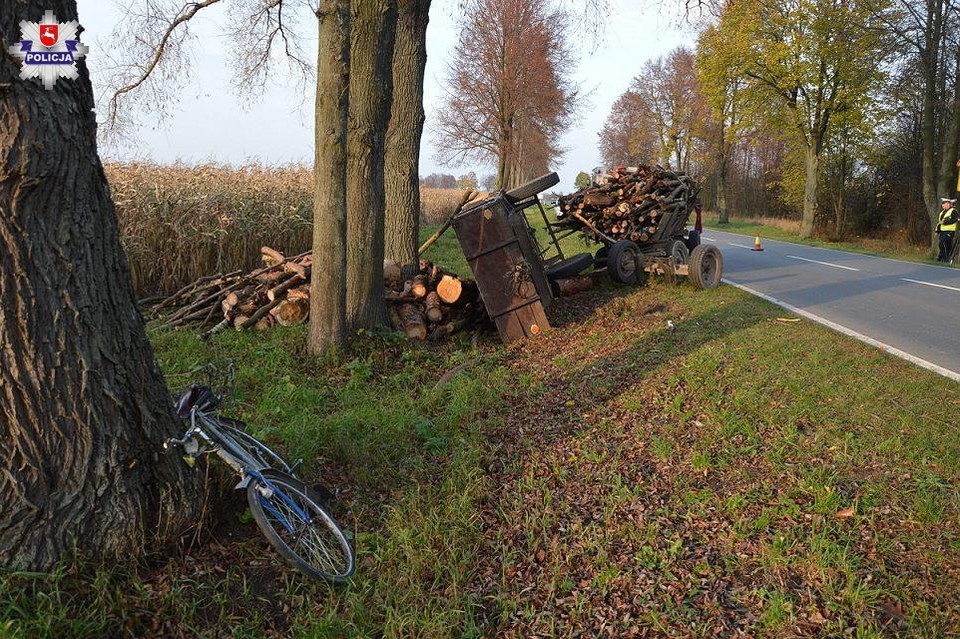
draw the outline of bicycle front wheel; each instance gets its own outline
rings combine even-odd
[[[230,436],[246,451],[265,468],[274,468],[292,476],[296,476],[293,467],[287,463],[283,457],[259,440],[239,428],[221,420],[220,427],[226,434]]]
[[[266,470],[261,473],[266,482],[252,478],[247,489],[248,503],[255,520],[267,539],[288,563],[310,577],[335,583],[344,583],[355,571],[355,558],[353,548],[339,526],[322,505],[322,500],[315,492],[300,480],[279,471]]]

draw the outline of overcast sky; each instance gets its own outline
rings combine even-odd
[[[233,50],[224,33],[228,13],[222,5],[216,5],[199,13],[194,30],[196,37],[191,81],[165,108],[169,115],[160,126],[149,116],[142,117],[133,144],[101,150],[104,157],[150,159],[161,163],[211,161],[237,164],[253,158],[267,163],[312,162],[313,148],[312,120],[313,86],[298,86],[281,74],[263,95],[239,96],[232,85],[231,57],[245,53]],[[654,4],[627,0],[609,0],[604,40],[594,47],[583,41],[576,31],[556,35],[573,43],[580,64],[572,71],[590,102],[582,109],[580,121],[566,134],[562,144],[569,150],[555,169],[561,174],[561,186],[571,191],[575,174],[600,164],[596,137],[616,97],[623,92],[645,61],[664,54],[680,44],[692,43],[692,35],[679,29],[675,18],[662,14]],[[494,172],[491,166],[444,167],[435,161],[430,118],[441,102],[446,67],[457,37],[457,0],[433,0],[427,36],[428,54],[425,87],[426,128],[423,140],[421,174],[444,172],[459,175],[471,169],[481,175]],[[90,46],[88,60],[96,90],[102,85],[103,49],[106,45],[122,52],[124,42],[112,42],[110,36],[122,14],[112,0],[78,0],[80,22],[84,28],[83,41]],[[303,45],[306,51],[315,52],[315,32],[310,33],[311,41]]]

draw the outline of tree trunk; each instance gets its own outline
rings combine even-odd
[[[960,138],[960,46],[955,51],[954,98],[951,105],[951,114],[949,130],[944,137],[941,155],[938,190],[941,197],[953,197],[957,194],[956,183],[957,170],[956,165],[957,158],[958,138]]]
[[[346,195],[347,122],[349,98],[350,30],[349,0],[324,0],[320,3],[315,123],[314,201],[313,254],[325,260],[312,270],[308,348],[313,354],[322,354],[332,347],[342,347],[347,335],[346,308],[347,258],[346,247],[347,216]]]
[[[97,150],[93,92],[84,60],[80,59],[78,79],[60,79],[51,91],[35,80],[20,80],[18,61],[6,54],[0,62],[0,297],[0,485],[0,566],[13,569],[44,570],[76,548],[86,556],[119,559],[174,541],[195,518],[199,502],[197,477],[177,455],[162,455],[162,441],[180,433],[172,413],[172,403],[138,313],[127,259],[120,245],[115,210]],[[3,50],[20,40],[19,21],[38,21],[49,8],[61,22],[77,19],[76,0],[47,0],[0,3]]]
[[[717,207],[719,214],[719,223],[724,225],[729,224],[729,211],[727,207],[727,186],[728,162],[728,155],[725,138],[726,134],[724,129],[721,129],[720,152],[718,171],[717,194]]]
[[[406,275],[417,268],[419,258],[417,254],[420,212],[419,173],[420,146],[424,123],[423,90],[424,75],[427,56],[426,37],[430,0],[398,0],[396,43],[393,60],[393,98],[390,123],[386,140],[385,175],[385,257],[401,265]]]
[[[386,322],[387,316],[383,292],[384,230],[385,203],[384,180],[384,152],[386,132],[390,117],[392,89],[392,59],[397,18],[396,0],[366,0],[351,3],[350,93],[347,144],[347,318],[350,328],[369,328]]]
[[[805,155],[805,177],[803,210],[799,237],[808,238],[812,236],[818,208],[817,195],[817,190],[819,174],[819,156],[815,146],[808,146]]]
[[[924,30],[924,47],[920,49],[921,75],[924,83],[923,92],[923,112],[921,125],[923,198],[929,224],[931,249],[935,252],[937,247],[937,239],[935,231],[940,209],[937,198],[936,133],[936,107],[938,96],[937,89],[939,50],[942,33],[941,25],[943,6],[942,0],[938,0],[927,4],[927,18]]]

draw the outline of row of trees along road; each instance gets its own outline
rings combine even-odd
[[[740,0],[714,4],[703,23],[694,51],[680,49],[647,64],[614,105],[599,140],[605,163],[626,165],[650,157],[706,176],[705,200],[727,221],[731,208],[744,214],[799,215],[803,237],[819,228],[833,236],[903,230],[910,242],[929,244],[935,228],[939,197],[956,194],[956,162],[960,128],[960,7],[952,0]]]
[[[38,83],[20,80],[17,60],[6,55],[0,63],[0,309],[0,496],[0,567],[47,569],[75,549],[90,558],[130,558],[172,543],[197,519],[200,487],[196,476],[174,456],[160,456],[163,439],[178,434],[171,401],[136,307],[128,265],[118,240],[115,211],[97,151],[93,92],[85,60],[78,61],[79,77],[47,91]],[[320,0],[318,7],[286,0],[203,0],[180,4],[144,0],[132,3],[113,41],[121,42],[108,120],[122,125],[124,109],[142,113],[168,105],[189,60],[188,24],[212,5],[228,5],[237,46],[237,84],[247,94],[263,81],[278,56],[307,78],[316,72],[315,252],[325,263],[314,275],[309,346],[317,354],[342,345],[349,329],[376,324],[384,315],[381,279],[384,254],[408,265],[416,256],[418,198],[417,177],[429,0]],[[536,73],[514,75],[501,97],[508,105],[491,131],[500,145],[489,150],[501,159],[500,184],[517,183],[524,166],[539,172],[558,150],[552,143],[573,92],[559,80],[542,111],[532,112],[512,94],[555,74],[558,81],[564,59],[546,38],[559,30],[545,4],[530,0],[527,22],[513,20],[513,12],[497,13],[493,0],[466,3],[466,15],[487,15],[489,31],[474,21],[477,35],[492,34],[510,53],[488,60],[517,69],[529,63]],[[75,0],[24,0],[0,3],[0,47],[19,42],[19,23],[52,10],[61,21],[80,20]],[[297,28],[318,28],[320,46],[314,63],[299,50]],[[526,59],[502,38],[508,33],[525,42]]]

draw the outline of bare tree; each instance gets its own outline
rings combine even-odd
[[[196,478],[179,458],[160,454],[163,440],[177,433],[172,404],[136,307],[129,267],[119,241],[115,210],[97,150],[93,92],[84,60],[79,62],[80,78],[60,81],[52,91],[31,80],[20,80],[17,60],[6,54],[0,64],[0,154],[5,159],[0,186],[0,437],[4,443],[0,455],[0,565],[20,569],[47,569],[76,548],[86,555],[109,558],[128,557],[173,541],[196,516],[198,487]],[[20,20],[38,20],[49,8],[61,22],[78,19],[75,0],[33,0],[0,4],[3,51],[19,40]]]
[[[460,164],[467,161],[497,162],[498,186],[509,188],[546,169],[562,152],[557,140],[572,122],[578,96],[576,88],[566,76],[572,63],[572,54],[563,41],[554,35],[566,32],[567,16],[563,11],[550,7],[546,0],[473,0],[467,4],[459,38],[448,67],[447,96],[436,122],[438,158],[441,162]]]
[[[617,98],[599,134],[599,146],[603,160],[607,166],[627,166],[652,162],[658,155],[658,146],[657,135],[653,128],[653,117],[637,94],[631,90],[627,90]]]

